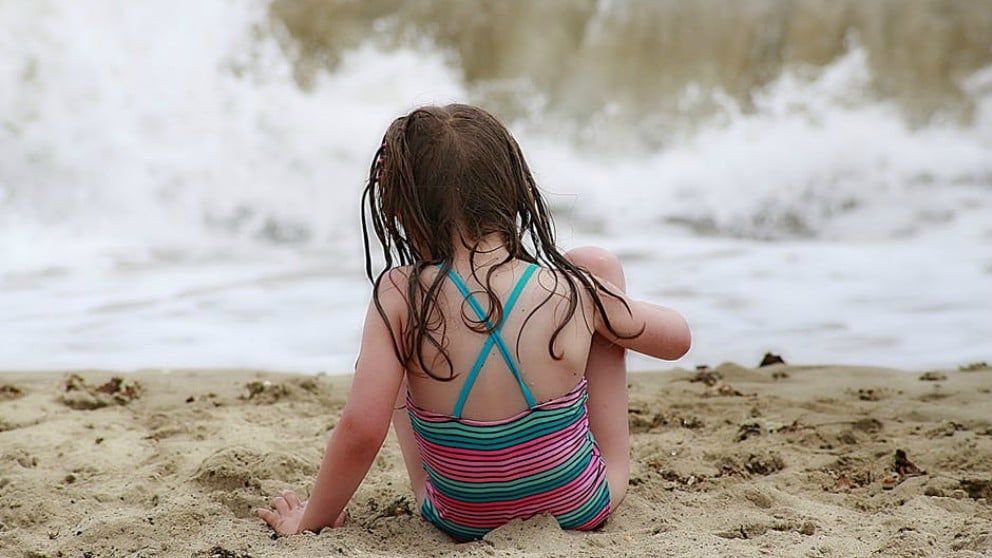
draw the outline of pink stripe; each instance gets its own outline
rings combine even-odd
[[[535,439],[497,450],[480,450],[464,448],[455,448],[434,443],[417,436],[421,448],[433,453],[474,463],[479,462],[486,463],[510,459],[522,454],[530,454],[543,448],[561,443],[566,443],[573,439],[583,439],[588,430],[587,426],[583,422],[559,431],[550,433]]]
[[[538,448],[544,447],[555,443],[559,440],[566,440],[570,438],[584,436],[588,430],[588,423],[587,418],[583,417],[571,425],[558,431],[551,432],[540,437],[501,449],[485,450],[480,450],[447,446],[427,441],[414,431],[415,435],[422,449],[427,449],[429,453],[436,453],[451,456],[456,456],[468,461],[474,462],[491,460],[504,459],[520,453],[528,453]]]
[[[545,472],[562,464],[572,457],[577,445],[570,445],[528,456],[522,456],[517,460],[504,462],[495,466],[460,464],[434,456],[424,458],[425,462],[434,470],[442,473],[445,478],[466,482],[486,483],[511,481]]]
[[[480,467],[474,470],[470,467],[451,467],[448,462],[425,458],[425,462],[435,471],[447,478],[469,483],[480,483],[503,482],[515,480],[546,472],[561,465],[574,456],[577,446],[566,446],[532,456],[525,456],[518,461],[508,462],[503,466],[497,467]]]
[[[608,503],[593,519],[574,528],[577,530],[590,530],[599,526],[607,519],[611,512],[611,507]]]

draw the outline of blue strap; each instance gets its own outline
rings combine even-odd
[[[481,369],[492,350],[494,344],[498,347],[507,365],[513,374],[529,407],[533,407],[537,404],[531,392],[524,382],[520,370],[500,334],[502,328],[514,305],[526,284],[538,266],[532,263],[526,269],[514,288],[504,307],[502,322],[494,328],[492,324],[486,317],[486,313],[459,276],[453,269],[449,269],[448,276],[469,303],[480,319],[484,321],[491,333],[482,348],[464,384],[452,414],[456,418],[460,417],[470,391]]]

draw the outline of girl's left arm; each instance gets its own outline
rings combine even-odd
[[[338,524],[346,505],[366,475],[388,432],[394,404],[404,376],[404,369],[396,356],[391,335],[373,302],[370,302],[363,331],[361,349],[347,403],[327,445],[309,501],[301,504],[295,494],[288,492],[274,499],[275,511],[259,510],[259,515],[279,533],[286,534],[313,531]],[[387,278],[380,284],[389,286],[380,290],[380,300],[395,330],[398,292]]]

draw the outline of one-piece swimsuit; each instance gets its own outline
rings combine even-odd
[[[487,321],[489,335],[465,382],[451,416],[417,408],[408,393],[407,406],[427,477],[425,500],[421,508],[422,517],[459,541],[473,540],[514,519],[525,519],[543,513],[552,514],[563,529],[589,530],[601,525],[610,514],[610,497],[604,460],[589,428],[585,377],[569,393],[544,402],[536,402],[499,331],[537,266],[530,264],[514,288],[504,307],[503,321],[494,327]],[[462,410],[478,374],[495,345],[518,384],[528,406],[527,410],[503,420],[487,421],[461,418]],[[448,276],[481,320],[486,320],[486,313],[454,270],[449,270]]]

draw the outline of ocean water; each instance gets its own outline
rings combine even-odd
[[[992,359],[992,49],[992,2],[919,2],[886,8],[841,2],[753,2],[729,10],[713,2],[640,3],[582,2],[467,8],[459,2],[99,1],[38,0],[0,3],[0,262],[0,369],[239,367],[343,374],[353,368],[370,289],[363,270],[359,200],[368,163],[389,121],[421,103],[476,102],[493,109],[511,126],[553,207],[561,246],[601,245],[616,251],[625,263],[630,292],[679,309],[694,328],[694,346],[679,366],[728,361],[755,364],[769,350],[794,363],[859,363],[918,370]],[[669,364],[632,355],[632,369],[668,368]],[[538,34],[543,17],[561,25]]]

